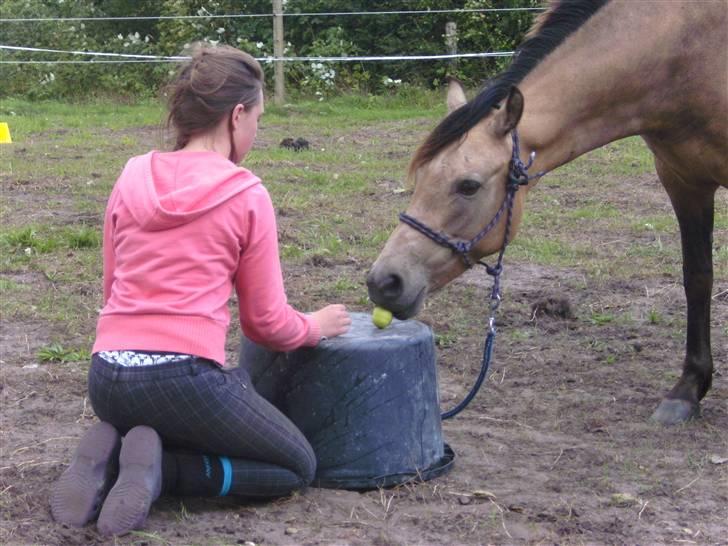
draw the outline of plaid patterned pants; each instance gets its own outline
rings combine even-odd
[[[135,426],[144,425],[154,428],[162,439],[165,450],[180,450],[224,457],[229,460],[232,471],[232,481],[229,494],[256,497],[282,496],[307,485],[314,479],[316,460],[310,444],[294,424],[254,390],[246,370],[241,367],[230,369],[222,368],[210,360],[195,357],[179,362],[146,366],[123,366],[108,362],[94,354],[89,372],[89,397],[98,418],[113,425],[123,434]]]

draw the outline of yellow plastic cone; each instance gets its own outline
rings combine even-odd
[[[6,122],[0,122],[0,144],[12,143],[9,127]]]

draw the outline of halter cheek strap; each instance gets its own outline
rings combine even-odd
[[[545,171],[530,176],[527,172],[535,158],[535,152],[531,152],[528,163],[524,164],[520,158],[520,145],[517,130],[512,131],[513,148],[506,185],[506,196],[501,206],[491,221],[474,237],[468,241],[453,239],[446,234],[432,229],[412,216],[402,213],[398,216],[401,221],[441,245],[448,247],[461,256],[468,268],[474,265],[470,253],[475,245],[495,227],[504,213],[506,214],[506,225],[503,245],[500,250],[496,264],[492,267],[482,261],[475,262],[486,267],[486,272],[494,278],[490,299],[490,315],[488,323],[489,328],[486,338],[479,376],[467,395],[460,403],[450,410],[440,414],[443,420],[451,418],[463,410],[475,396],[486,377],[490,364],[496,332],[495,323],[495,314],[500,304],[500,278],[502,271],[502,259],[509,240],[515,195],[520,186],[526,185],[533,179],[543,176]]]

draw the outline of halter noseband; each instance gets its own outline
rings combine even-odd
[[[506,196],[498,211],[490,222],[470,240],[462,240],[454,239],[443,232],[434,230],[415,218],[405,213],[399,213],[399,220],[421,233],[442,246],[446,246],[461,256],[468,269],[477,263],[486,267],[489,274],[494,276],[499,275],[502,269],[502,257],[509,240],[513,206],[516,193],[520,186],[528,185],[531,180],[543,176],[546,172],[540,172],[530,176],[527,172],[535,158],[535,152],[531,152],[528,163],[524,163],[520,158],[520,145],[519,138],[516,128],[511,132],[513,144],[512,157],[509,164],[508,179],[506,183]],[[492,267],[482,261],[473,262],[470,256],[473,247],[489,233],[493,230],[500,220],[504,212],[506,213],[506,228],[503,245],[500,251],[496,265]]]

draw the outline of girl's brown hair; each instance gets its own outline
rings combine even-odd
[[[256,105],[260,99],[260,93],[264,86],[264,76],[260,64],[249,54],[230,46],[220,46],[214,47],[197,45],[191,58],[180,68],[170,86],[168,103],[169,113],[166,126],[173,126],[176,134],[175,151],[183,148],[189,141],[192,136],[203,133],[217,125],[224,116],[230,113],[237,104],[242,104],[247,108]]]

